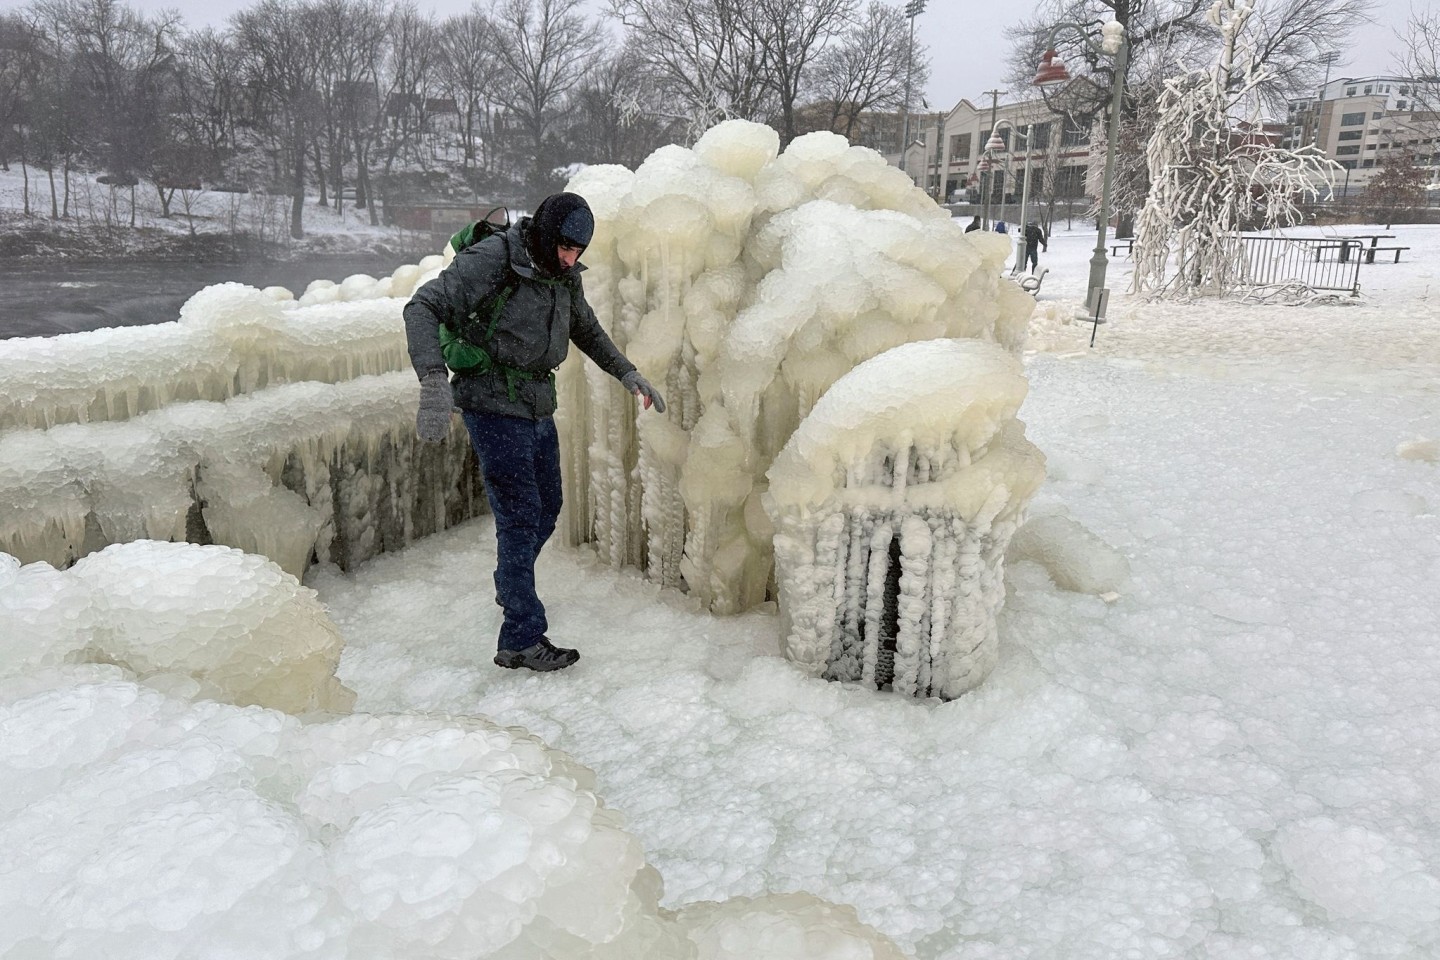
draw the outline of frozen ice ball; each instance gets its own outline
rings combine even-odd
[[[235,704],[258,704],[296,713],[313,709],[348,711],[354,696],[333,678],[342,645],[340,633],[312,591],[267,558],[227,547],[141,540],[110,546],[77,562],[69,574],[90,589],[100,620],[94,640],[106,658],[144,676],[161,673],[187,674],[219,688]]]

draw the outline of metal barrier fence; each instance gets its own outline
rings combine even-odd
[[[1247,254],[1241,282],[1250,287],[1302,285],[1316,291],[1334,291],[1359,296],[1359,271],[1361,258],[1357,256],[1342,260],[1340,254],[1345,241],[1325,238],[1290,238],[1263,236],[1241,236]]]

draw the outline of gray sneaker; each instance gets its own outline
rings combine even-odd
[[[545,672],[563,669],[577,662],[580,655],[576,650],[556,647],[544,636],[534,644],[519,651],[501,650],[496,655],[493,660],[498,666],[509,669],[523,668],[541,672]]]

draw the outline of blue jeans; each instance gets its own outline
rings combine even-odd
[[[544,607],[536,594],[534,565],[543,546],[553,532],[563,503],[558,435],[552,418],[533,419],[502,415],[465,412],[462,416],[480,464],[488,500],[495,518],[497,564],[494,576],[496,596],[505,614],[498,640],[499,650],[521,650],[537,642],[548,630]]]

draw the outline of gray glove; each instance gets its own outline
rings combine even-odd
[[[437,443],[446,440],[450,433],[453,399],[451,388],[447,374],[442,371],[433,371],[421,379],[420,399],[416,422],[417,434],[422,441]]]
[[[632,370],[621,379],[621,383],[627,391],[643,398],[644,405],[647,409],[653,403],[658,413],[665,413],[665,404],[661,395],[637,370]]]

